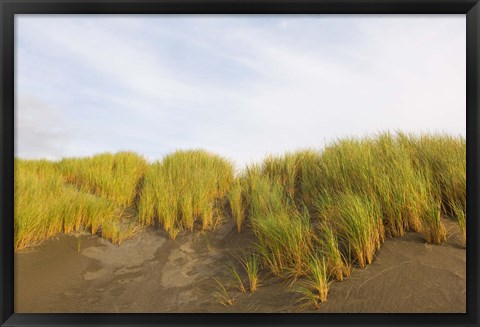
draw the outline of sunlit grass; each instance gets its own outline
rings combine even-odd
[[[325,261],[329,277],[338,281],[342,281],[344,277],[348,277],[351,272],[351,265],[350,258],[341,252],[339,246],[338,237],[334,230],[327,223],[323,223],[317,233],[319,238],[319,244],[320,242],[319,250]]]
[[[238,271],[235,265],[231,262],[230,261],[228,266],[230,271],[234,279],[234,282],[239,291],[243,293],[246,292],[245,286],[239,272]]]
[[[79,192],[72,186],[65,184],[63,177],[55,168],[55,163],[44,161],[33,161],[15,160],[15,242],[14,246],[17,251],[41,241],[52,237],[59,233],[67,233],[76,231],[83,227],[88,229],[95,235],[105,221],[113,221],[120,218],[121,212],[114,203],[106,199],[97,197],[93,195]]]
[[[213,291],[213,296],[216,298],[219,303],[225,306],[229,306],[233,304],[234,302],[233,298],[231,297],[230,296],[226,287],[222,281],[217,277],[213,277],[214,282],[213,286],[215,289],[214,293]]]
[[[465,231],[466,201],[466,143],[464,138],[451,136],[444,134],[438,135],[424,134],[420,136],[409,136],[403,135],[401,142],[405,144],[411,155],[414,166],[417,170],[423,173],[427,179],[431,194],[440,205],[440,213],[456,220],[463,232]]]
[[[302,300],[316,308],[327,299],[329,281],[340,281],[349,276],[353,267],[365,267],[374,261],[376,252],[387,237],[400,237],[411,231],[420,233],[428,243],[439,244],[446,240],[446,231],[442,221],[443,217],[454,219],[459,224],[464,240],[466,235],[466,147],[464,138],[445,135],[384,133],[362,138],[346,138],[332,142],[321,151],[309,149],[268,157],[261,163],[251,165],[235,178],[232,162],[203,150],[178,151],[148,165],[143,158],[133,153],[103,154],[87,158],[65,159],[59,162],[15,160],[15,250],[20,249],[60,233],[66,233],[85,228],[118,244],[137,233],[140,225],[153,225],[158,222],[173,240],[181,231],[212,230],[228,215],[233,219],[238,233],[248,231],[254,234],[253,250],[246,252],[239,260],[248,278],[248,288],[252,293],[258,288],[260,267],[289,282],[301,295]],[[231,305],[233,301],[223,283],[216,280],[216,297],[222,304]],[[240,292],[247,288],[235,266],[232,273]],[[133,212],[127,224],[121,219],[127,206]]]
[[[248,167],[241,177],[243,187],[245,220],[249,220],[252,229],[256,236],[256,249],[264,266],[276,275],[286,277],[292,280],[312,281],[311,264],[311,253],[318,253],[325,268],[325,278],[340,281],[350,274],[353,265],[364,267],[372,262],[375,254],[386,237],[400,237],[409,231],[420,232],[428,243],[439,244],[445,240],[446,232],[441,219],[442,215],[457,220],[465,236],[466,182],[465,139],[439,135],[409,135],[401,133],[383,133],[369,137],[340,139],[327,145],[323,151],[305,150],[289,153],[282,156],[268,156],[263,163]],[[320,293],[303,284],[303,295],[315,303],[320,303]]]
[[[294,288],[294,291],[301,294],[301,296],[298,301],[305,303],[301,306],[305,308],[310,305],[317,309],[319,308],[321,303],[327,301],[327,297],[329,288],[329,284],[327,270],[327,266],[324,260],[312,254],[308,261],[308,275],[303,279],[298,282]]]
[[[462,206],[457,203],[452,203],[450,205],[454,213],[454,217],[456,218],[460,228],[462,235],[463,242],[464,244],[462,245],[466,246],[466,214],[465,209],[461,207]]]
[[[236,180],[228,194],[228,200],[231,212],[232,217],[236,223],[238,233],[240,233],[244,222],[245,216],[245,206],[243,198],[243,191],[241,182],[238,180]]]
[[[105,153],[83,158],[69,158],[61,160],[58,164],[58,168],[65,178],[65,181],[74,185],[82,192],[89,193],[108,199],[121,206],[128,207],[133,205],[137,196],[143,178],[147,168],[146,160],[142,157],[132,152],[120,152],[115,154]]]
[[[259,274],[260,264],[256,253],[245,253],[242,255],[237,257],[245,272],[248,278],[249,284],[249,289],[252,293],[256,291],[259,285]],[[240,280],[239,282],[243,285]],[[239,279],[239,277],[236,278]]]
[[[194,150],[190,151],[178,151],[149,166],[144,181],[139,203],[139,216],[142,223],[151,224],[158,220],[173,240],[179,231],[184,229],[192,231],[196,221],[200,221],[203,230],[213,229],[221,218],[214,214],[219,211],[215,209],[222,205],[234,179],[233,174],[233,165],[225,159],[201,150]]]
[[[256,248],[266,266],[276,275],[280,275],[287,267],[293,278],[305,274],[306,268],[305,263],[305,259],[312,250],[313,244],[313,236],[308,215],[306,212],[301,212],[296,209],[288,195],[284,194],[282,187],[278,181],[272,183],[268,178],[251,175],[251,179],[249,185],[249,209],[252,228],[257,238]]]
[[[102,230],[101,234],[103,238],[110,240],[114,244],[122,244],[126,240],[131,238],[141,231],[142,227],[136,222],[123,223],[119,221],[115,220],[105,220],[102,225]]]
[[[344,244],[348,244],[349,249],[358,265],[362,268],[373,261],[374,254],[380,247],[385,237],[381,214],[379,206],[374,200],[351,193],[346,193],[338,198],[338,203],[332,216],[332,225],[339,238]]]

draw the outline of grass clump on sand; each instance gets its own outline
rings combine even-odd
[[[305,308],[310,305],[313,305],[317,310],[320,306],[320,303],[327,301],[327,296],[329,288],[329,281],[327,271],[327,266],[324,259],[319,259],[319,256],[311,255],[308,262],[308,269],[309,267],[308,275],[302,280],[297,283],[293,290],[301,294],[301,296],[298,300],[298,302],[304,302],[302,307]]]
[[[430,194],[440,206],[440,213],[456,220],[462,231],[465,241],[466,193],[466,143],[464,138],[451,136],[446,134],[438,135],[425,134],[420,136],[408,135],[401,135],[400,141],[410,153],[415,169],[422,173],[426,178]]]
[[[410,226],[409,207],[415,193],[414,188],[411,184],[415,181],[409,158],[404,153],[390,134],[384,134],[375,138],[353,139],[346,139],[338,141],[327,147],[321,155],[320,171],[322,177],[319,181],[318,195],[314,201],[318,217],[328,216],[329,210],[325,211],[325,198],[329,199],[334,202],[348,194],[353,194],[369,199],[379,208],[385,227],[385,231],[390,237],[403,236]],[[331,206],[326,209],[333,210]]]
[[[338,281],[342,281],[344,277],[350,276],[352,264],[349,260],[349,256],[346,255],[340,250],[338,238],[333,228],[326,223],[319,225],[319,230],[315,232],[318,236],[319,242],[319,252],[325,260],[328,274],[329,277]]]
[[[429,243],[439,244],[445,240],[445,228],[441,220],[442,216],[456,219],[464,233],[466,192],[465,177],[465,143],[463,139],[441,135],[409,135],[401,133],[383,133],[374,136],[356,139],[348,138],[333,142],[322,151],[304,150],[266,158],[262,164],[249,166],[240,178],[241,191],[237,190],[230,197],[239,199],[242,194],[242,201],[234,201],[235,212],[243,212],[242,219],[237,219],[237,227],[247,220],[256,237],[256,250],[259,254],[262,265],[276,275],[287,276],[293,280],[318,280],[319,275],[313,276],[311,253],[317,253],[328,280],[341,280],[350,273],[353,264],[363,267],[372,262],[375,254],[386,237],[399,237],[410,231],[420,232]],[[318,289],[309,288],[312,293],[300,292],[311,297],[312,303],[321,303]]]
[[[214,286],[216,290],[213,294],[213,295],[221,305],[228,306],[233,305],[234,301],[230,296],[228,292],[227,288],[224,284],[218,277],[214,277],[213,279],[215,282]]]
[[[80,191],[93,194],[108,199],[121,206],[128,207],[133,206],[147,168],[146,160],[142,157],[132,152],[120,152],[115,154],[105,153],[83,158],[69,158],[61,160],[58,164],[59,169],[65,177],[65,181],[76,186]]]
[[[231,190],[228,194],[228,201],[232,217],[236,221],[237,231],[240,234],[242,227],[245,217],[245,206],[243,197],[242,186],[241,182],[237,179],[232,186]]]
[[[110,240],[112,244],[121,244],[126,240],[131,238],[139,232],[143,228],[136,222],[122,222],[118,220],[107,220],[103,222],[101,232],[103,238]]]
[[[321,156],[321,178],[318,182],[320,196],[316,198],[317,217],[328,216],[328,211],[324,210],[325,198],[331,198],[335,202],[338,197],[349,192],[368,198],[379,205],[386,235],[393,237],[402,236],[408,231],[416,231],[425,234],[431,221],[432,199],[446,203],[454,202],[465,211],[465,184],[463,183],[465,174],[465,156],[459,148],[466,148],[462,138],[448,140],[457,146],[445,147],[437,146],[438,155],[455,158],[449,159],[449,163],[430,165],[426,163],[433,161],[428,157],[436,157],[437,155],[422,151],[419,142],[427,136],[421,136],[386,133],[364,139],[338,141],[325,149]],[[448,205],[441,204],[441,214],[456,219],[462,215],[455,215]],[[444,136],[428,136],[431,143],[445,144]],[[441,239],[442,228],[434,228],[439,234],[434,238]],[[446,181],[450,181],[451,187],[445,187]]]
[[[466,213],[465,209],[461,207],[462,206],[457,203],[453,203],[452,205],[451,203],[451,207],[454,212],[454,217],[456,218],[462,233],[463,242],[464,248],[466,245]]]
[[[375,253],[380,247],[385,237],[381,214],[379,206],[374,200],[351,193],[347,193],[338,197],[338,201],[330,218],[335,231],[342,243],[348,246],[348,252],[352,254],[357,264],[362,268],[373,261],[373,257]]]
[[[246,292],[245,286],[239,272],[238,271],[235,265],[231,262],[230,261],[228,266],[230,271],[234,279],[234,282],[239,291],[243,293]]]
[[[251,293],[255,292],[259,285],[259,265],[258,256],[254,253],[249,253],[237,258],[246,272],[249,282],[249,289]]]
[[[141,224],[149,225],[158,222],[173,240],[181,230],[194,230],[196,222],[200,222],[202,230],[213,230],[223,215],[232,214],[238,233],[250,228],[255,237],[254,249],[240,260],[247,274],[251,292],[257,288],[260,267],[297,285],[304,299],[316,306],[327,299],[328,281],[340,281],[349,275],[353,266],[364,267],[373,261],[375,253],[387,237],[400,237],[411,231],[420,232],[428,243],[440,244],[446,239],[446,231],[441,218],[448,217],[457,221],[465,239],[466,231],[466,146],[464,138],[445,135],[383,133],[374,136],[336,140],[320,151],[310,149],[287,153],[281,156],[268,156],[262,163],[249,166],[235,179],[233,165],[223,158],[202,150],[178,151],[150,165],[134,153],[102,154],[87,158],[65,159],[57,163],[46,161],[16,161],[15,192],[15,248],[19,249],[61,232],[69,232],[85,226],[95,233],[101,228],[103,236],[118,244],[138,230],[136,225],[122,224],[120,218],[124,209],[133,210]],[[217,281],[218,290],[224,304],[231,304],[228,296]],[[233,272],[240,290],[245,289],[238,273]]]
[[[268,178],[260,177],[255,173],[251,173],[247,187],[248,199],[248,210],[250,217],[252,229],[256,237],[256,248],[265,266],[269,268],[275,275],[288,272],[294,278],[305,273],[305,259],[312,250],[313,244],[310,222],[307,215],[297,210],[287,195],[283,193],[281,185],[277,182],[271,182]]]
[[[151,224],[155,221],[159,221],[173,240],[181,229],[193,230],[196,220],[201,220],[203,230],[208,230],[214,228],[219,218],[216,214],[218,208],[223,206],[225,197],[230,189],[234,179],[233,172],[233,165],[223,158],[201,150],[193,150],[189,151],[178,151],[165,157],[162,161],[152,164],[147,171],[139,203],[139,216],[142,223]]]
[[[14,247],[17,251],[41,241],[52,237],[59,233],[67,233],[79,230],[82,226],[87,228],[95,235],[105,221],[113,221],[119,219],[121,212],[111,201],[89,194],[78,192],[75,188],[64,183],[62,175],[57,171],[55,163],[47,161],[28,161],[15,159],[15,213],[14,222],[15,236]]]
[[[321,172],[319,167],[320,161],[320,152],[310,149],[293,152],[288,152],[281,156],[268,156],[263,162],[260,168],[261,175],[268,177],[271,181],[275,181],[280,184],[289,198],[296,201],[297,206],[311,206],[317,190],[318,182],[321,177]]]

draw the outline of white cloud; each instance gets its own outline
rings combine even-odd
[[[357,135],[389,129],[413,131],[443,131],[465,135],[466,106],[465,101],[465,16],[321,16],[281,16],[261,17],[233,16],[215,17],[211,16],[87,17],[19,17],[19,38],[18,97],[29,93],[62,110],[72,139],[68,146],[63,146],[63,155],[86,155],[96,151],[114,151],[129,148],[154,159],[177,148],[206,148],[231,158],[241,165],[253,159],[258,160],[265,154],[305,147],[321,147],[327,140],[346,135]],[[48,154],[53,150],[38,146],[38,151]]]
[[[62,127],[62,115],[58,108],[53,108],[34,96],[21,94],[18,98],[15,108],[15,155],[19,157],[25,157],[43,159],[60,159],[68,142],[69,135]]]

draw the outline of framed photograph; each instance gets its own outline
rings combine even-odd
[[[75,325],[417,325],[479,326],[478,162],[480,11],[478,0],[416,0],[206,1],[53,1],[1,0],[1,45],[0,228],[0,326]]]

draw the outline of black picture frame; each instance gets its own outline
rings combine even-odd
[[[480,290],[478,282],[479,270],[480,236],[478,206],[480,200],[479,187],[479,99],[480,87],[479,83],[480,67],[479,63],[480,41],[480,0],[267,0],[236,1],[232,0],[94,0],[75,1],[59,0],[0,0],[1,34],[1,52],[0,175],[0,234],[0,322],[1,326],[37,326],[110,325],[133,326],[160,325],[164,326],[209,325],[279,325],[286,326],[323,325],[327,326],[382,325],[479,326],[479,310]],[[467,303],[466,314],[22,314],[14,313],[14,268],[13,238],[14,176],[14,18],[15,14],[466,14],[466,73],[467,181],[467,274]]]

